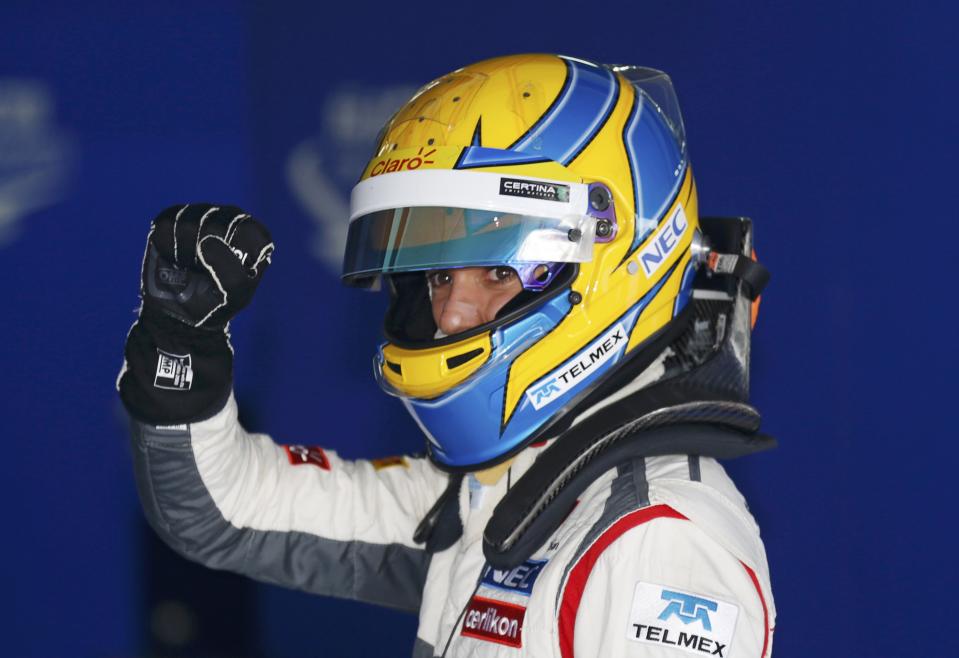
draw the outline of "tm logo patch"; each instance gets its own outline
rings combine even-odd
[[[699,620],[705,630],[712,631],[709,615],[709,611],[716,612],[718,608],[718,602],[682,593],[664,589],[661,596],[665,600],[670,602],[659,616],[660,620],[667,621],[674,616],[678,618],[685,624],[690,624]]]
[[[191,355],[179,355],[166,352],[158,349],[158,360],[154,384],[156,388],[172,390],[186,391],[191,389],[193,379],[192,360]]]
[[[733,604],[670,587],[638,582],[634,591],[633,603],[627,629],[627,637],[631,640],[647,644],[666,645],[696,656],[713,656],[726,657],[733,638],[739,607]]]
[[[628,335],[622,323],[618,323],[551,374],[534,384],[527,390],[526,395],[533,407],[538,411],[586,380],[597,371],[601,366],[623,352],[628,342]]]

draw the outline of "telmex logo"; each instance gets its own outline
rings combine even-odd
[[[647,245],[639,254],[639,260],[647,276],[653,275],[681,241],[688,226],[688,222],[682,205],[678,205],[672,216],[663,224]]]
[[[713,631],[708,612],[718,610],[718,603],[707,599],[664,589],[661,595],[662,600],[670,601],[658,618],[664,622],[674,615],[687,625],[699,620],[706,631]]]
[[[627,638],[636,642],[666,646],[696,656],[714,656],[725,657],[727,650],[732,644],[739,609],[736,605],[648,583],[638,582],[635,589],[632,608],[627,629]]]
[[[538,411],[552,402],[572,388],[583,382],[601,366],[617,355],[626,346],[628,335],[622,323],[618,323],[590,344],[585,349],[561,366],[555,373],[532,385],[526,395],[533,407]]]
[[[371,177],[386,173],[390,173],[398,171],[408,171],[415,170],[426,164],[433,164],[435,161],[427,159],[435,153],[437,149],[432,149],[424,154],[422,146],[418,151],[417,155],[411,158],[393,159],[388,158],[377,163],[372,169],[370,173]]]

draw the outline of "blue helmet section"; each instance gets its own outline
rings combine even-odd
[[[627,257],[632,254],[656,227],[655,219],[662,217],[681,187],[688,162],[684,151],[671,137],[674,132],[657,106],[638,88],[630,114],[623,132],[633,185],[635,214],[637,226]]]
[[[512,424],[506,432],[502,431],[505,388],[512,361],[533,342],[554,329],[572,308],[567,295],[558,295],[529,315],[494,331],[492,337],[492,352],[488,363],[474,375],[469,382],[435,399],[424,400],[401,397],[403,403],[430,440],[432,457],[439,463],[454,467],[473,465],[489,461],[501,456],[522,443],[543,421],[526,427]]]
[[[504,418],[505,385],[512,362],[533,341],[555,328],[572,308],[567,295],[559,295],[530,315],[493,332],[493,351],[489,363],[468,383],[435,399],[423,400],[401,397],[403,403],[430,440],[432,457],[437,463],[454,468],[473,466],[491,461],[521,446],[552,417],[577,401],[584,392],[593,388],[582,384],[594,384],[624,358],[628,338],[642,313],[677,268],[675,263],[659,280],[655,286],[615,322],[597,335],[601,336],[619,326],[621,335],[612,341],[609,352],[600,363],[590,353],[595,347],[591,344],[557,367],[546,379],[561,377],[564,370],[579,366],[583,373],[581,381],[536,407],[533,401],[537,395],[524,395],[510,418]]]
[[[507,382],[523,378],[509,377],[516,357],[558,326],[572,309],[566,295],[557,295],[525,317],[493,330],[490,337],[491,353],[487,362],[458,386],[430,400],[396,393],[428,438],[433,461],[451,468],[464,468],[492,462],[525,444],[570,408],[625,359],[629,339],[640,317],[671,275],[680,274],[673,265],[645,295],[583,345],[578,343],[578,353],[555,355],[563,363],[545,362],[536,380],[524,391],[509,389],[509,400],[516,406],[506,411]],[[662,108],[655,100],[656,84],[665,85],[673,94],[668,78],[635,79],[607,67],[568,57],[561,57],[566,70],[563,85],[549,106],[530,128],[506,148],[491,148],[483,144],[482,117],[477,118],[470,145],[461,150],[454,169],[521,165],[549,160],[568,167],[592,142],[611,118],[625,84],[633,88],[632,104],[621,128],[618,124],[610,137],[622,136],[626,159],[615,161],[620,171],[628,164],[635,212],[633,237],[623,263],[655,229],[678,194],[687,172],[686,152],[680,116],[668,114],[669,98]],[[680,293],[670,309],[676,315],[689,301],[693,272],[692,265],[683,274]],[[618,221],[630,222],[628,209]],[[381,381],[389,392],[391,386]]]
[[[696,264],[691,260],[686,266],[681,283],[679,292],[674,302],[673,317],[677,316],[685,307],[691,298],[696,271]]]

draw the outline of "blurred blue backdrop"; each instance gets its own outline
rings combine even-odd
[[[4,498],[2,656],[407,656],[415,630],[413,617],[354,603],[319,599],[191,567],[156,542],[142,520],[134,488],[123,418],[113,387],[137,301],[138,272],[148,220],[163,207],[187,200],[229,201],[252,211],[272,228],[278,252],[255,303],[234,325],[238,393],[248,425],[288,442],[321,443],[353,458],[419,449],[422,439],[397,402],[378,392],[370,368],[384,300],[340,287],[337,276],[349,188],[362,168],[380,124],[420,84],[457,66],[502,53],[543,51],[660,68],[671,74],[682,104],[703,213],[753,216],[760,254],[773,273],[754,340],[753,394],[780,449],[728,465],[763,528],[779,615],[776,656],[944,656],[958,583],[951,507],[954,502],[956,329],[948,282],[955,211],[943,198],[955,185],[957,137],[955,27],[959,14],[953,3],[731,2],[526,3],[474,6],[452,3],[43,3],[8,0],[0,6],[0,269],[7,301],[0,312],[0,361],[8,453],[0,464],[0,487]]]

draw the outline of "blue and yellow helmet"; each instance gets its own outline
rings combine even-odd
[[[386,343],[379,349],[374,366],[383,389],[401,399],[428,438],[428,452],[436,464],[449,470],[473,470],[493,465],[568,423],[585,396],[659,338],[688,302],[701,249],[696,190],[688,160],[682,122],[670,80],[663,72],[637,67],[604,66],[565,56],[534,54],[496,58],[459,69],[426,85],[386,123],[374,155],[353,191],[343,280],[352,285],[368,285],[381,278],[392,296],[385,324]],[[520,273],[525,290],[487,324],[444,337],[433,322],[425,271],[442,268],[507,265]]]

